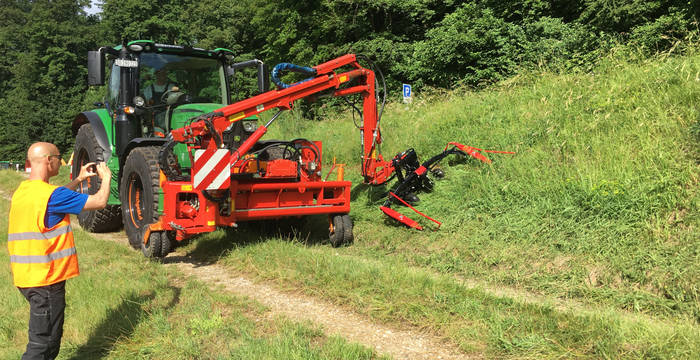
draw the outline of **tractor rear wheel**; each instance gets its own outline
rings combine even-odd
[[[352,243],[354,239],[352,229],[353,231],[353,225],[349,215],[347,214],[338,214],[334,215],[330,215],[329,239],[333,247],[338,247]]]
[[[126,159],[123,169],[120,190],[124,227],[130,243],[134,248],[141,248],[144,255],[150,258],[158,258],[166,256],[171,251],[171,242],[166,232],[152,232],[147,242],[143,241],[147,228],[158,220],[158,208],[159,180],[160,176],[158,162],[159,148],[151,146],[137,148],[131,151]]]
[[[72,169],[72,178],[75,179],[79,174],[82,166],[87,163],[104,161],[103,149],[98,144],[95,135],[90,124],[84,124],[79,128],[75,142]],[[107,232],[117,230],[121,227],[120,205],[107,205],[104,209],[85,211],[80,212],[77,216],[80,225],[86,230],[92,232]],[[100,187],[101,183],[99,176],[93,176],[88,178],[79,184],[76,190],[77,192],[91,195],[97,193]]]

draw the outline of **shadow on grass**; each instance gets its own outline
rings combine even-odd
[[[133,294],[123,300],[120,305],[115,308],[109,310],[106,318],[94,330],[85,344],[79,347],[70,359],[75,360],[83,360],[104,358],[111,352],[120,338],[130,338],[138,325],[148,314],[147,309],[148,305],[156,296],[153,291],[148,294],[144,295],[137,295]],[[170,287],[173,291],[173,297],[169,303],[162,308],[169,309],[176,305],[180,300],[181,289],[176,287]]]
[[[354,186],[351,190],[351,201],[355,201],[362,196],[366,196],[366,205],[373,205],[375,204],[380,205],[386,198],[388,194],[389,189],[386,184],[374,186],[361,183]],[[396,181],[390,181],[387,183],[393,183]]]
[[[163,263],[187,263],[196,267],[208,265],[214,263],[233,249],[240,248],[262,243],[276,239],[299,243],[309,247],[316,246],[330,246],[329,239],[329,219],[327,215],[314,215],[298,218],[285,218],[274,220],[240,222],[238,228],[233,228],[202,235],[194,239],[194,248],[188,251],[188,255],[184,256],[178,255],[171,255],[163,259]]]

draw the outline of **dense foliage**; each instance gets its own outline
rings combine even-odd
[[[314,65],[348,52],[365,54],[374,59],[387,76],[391,86],[410,81],[418,88],[425,86],[449,88],[462,85],[477,86],[505,78],[524,68],[586,69],[614,45],[629,44],[649,54],[668,49],[697,31],[700,3],[686,0],[576,0],[570,1],[524,0],[502,1],[492,0],[448,1],[408,0],[317,0],[300,2],[288,0],[205,0],[194,2],[179,0],[103,0],[101,15],[89,15],[84,11],[90,0],[0,0],[0,119],[4,131],[0,135],[0,159],[21,160],[28,143],[39,140],[53,141],[65,152],[71,147],[70,124],[74,115],[100,96],[93,91],[87,91],[85,57],[87,50],[135,39],[150,39],[160,42],[194,45],[205,48],[224,47],[234,50],[242,60],[257,57],[271,64],[283,61],[307,65]]]

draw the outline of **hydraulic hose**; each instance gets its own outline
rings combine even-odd
[[[171,133],[167,135],[166,142],[161,148],[158,159],[160,168],[163,172],[168,180],[169,181],[189,181],[190,179],[188,176],[182,175],[177,160],[177,158],[173,152],[174,146],[178,144],[173,138]]]
[[[273,82],[277,87],[281,89],[285,89],[290,87],[313,79],[317,74],[316,69],[308,67],[301,66],[289,63],[278,63],[273,69],[271,73],[271,77]],[[292,84],[287,84],[281,81],[280,77],[286,72],[290,71],[295,72],[305,75],[309,76],[309,78],[303,80]]]

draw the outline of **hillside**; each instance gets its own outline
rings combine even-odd
[[[700,54],[635,61],[627,53],[607,57],[591,72],[568,74],[534,73],[518,76],[479,92],[461,91],[419,97],[413,104],[389,103],[382,120],[385,158],[413,146],[423,160],[442,150],[447,142],[456,141],[481,148],[516,151],[516,155],[489,154],[492,166],[472,160],[449,159],[443,162],[446,178],[437,182],[434,193],[422,195],[418,209],[443,222],[439,231],[412,231],[384,219],[380,209],[383,190],[360,185],[358,157],[360,141],[349,111],[316,121],[302,119],[294,112],[279,118],[267,138],[305,138],[323,140],[326,173],[333,158],[348,165],[345,176],[354,182],[351,216],[355,224],[355,244],[334,250],[327,243],[327,220],[323,217],[303,219],[295,228],[266,231],[259,225],[241,223],[239,228],[202,235],[178,251],[204,264],[210,263],[271,285],[283,292],[301,293],[339,306],[374,322],[427,332],[457,346],[466,356],[494,358],[554,358],[569,357],[642,358],[696,358],[700,351],[700,193],[700,146],[696,135],[700,114],[696,105],[700,96]],[[211,295],[194,282],[188,282],[181,293],[171,285],[178,275],[139,258],[140,253],[119,251],[112,260],[93,243],[87,251],[92,267],[69,295],[75,298],[95,292],[125,299],[123,310],[136,315],[136,324],[122,330],[110,328],[106,351],[83,334],[67,334],[74,355],[89,350],[109,358],[126,358],[138,349],[155,358],[185,358],[205,349],[210,358],[274,357],[373,358],[379,355],[320,335],[322,330],[280,322],[257,323],[261,310],[244,300]],[[120,283],[120,289],[96,280],[114,260],[121,278],[134,265],[142,274],[134,284]],[[15,316],[0,323],[2,338],[15,346],[22,343],[26,325]],[[96,318],[114,318],[118,313],[105,304],[90,310]],[[18,179],[5,171],[1,187],[10,192]],[[25,304],[13,297],[4,307],[20,314]],[[182,320],[191,325],[189,333],[174,331]],[[242,335],[228,321],[241,321],[246,329]],[[97,325],[87,323],[82,331],[91,333]],[[217,346],[199,344],[211,336]],[[17,293],[4,280],[2,290]],[[203,301],[203,305],[185,297],[188,293]],[[195,336],[186,343],[177,340],[189,334]],[[76,312],[91,305],[76,303]],[[93,242],[85,233],[81,241]]]
[[[697,105],[700,94],[700,56],[664,57],[642,61],[627,61],[628,55],[618,54],[602,60],[594,72],[562,75],[538,74],[516,77],[486,91],[440,94],[410,105],[392,104],[386,112],[382,123],[385,139],[384,154],[388,157],[412,145],[424,159],[440,151],[449,140],[482,148],[517,151],[517,155],[489,155],[495,163],[489,167],[475,161],[446,161],[447,179],[438,182],[434,193],[421,196],[420,210],[443,222],[439,231],[414,232],[381,220],[381,194],[361,185],[355,187],[352,215],[356,225],[356,245],[344,250],[345,254],[391,264],[398,264],[490,286],[524,290],[551,298],[572,300],[592,306],[696,324],[700,319],[700,242],[698,236],[700,197],[698,193],[700,149],[691,129],[698,127],[699,115]],[[317,122],[281,121],[279,133],[325,139],[326,160],[336,155],[338,161],[352,164],[357,175],[359,138],[347,113],[333,120]],[[302,275],[312,270],[299,261],[289,267],[289,277],[306,284],[314,276]],[[460,306],[460,298],[435,299],[446,303],[425,302],[419,313],[440,305],[446,309]],[[249,249],[233,251],[232,262],[243,261],[257,251]],[[275,270],[258,270],[264,277],[280,271]],[[388,305],[375,311],[379,314],[394,308]],[[360,292],[347,285],[347,291]]]

